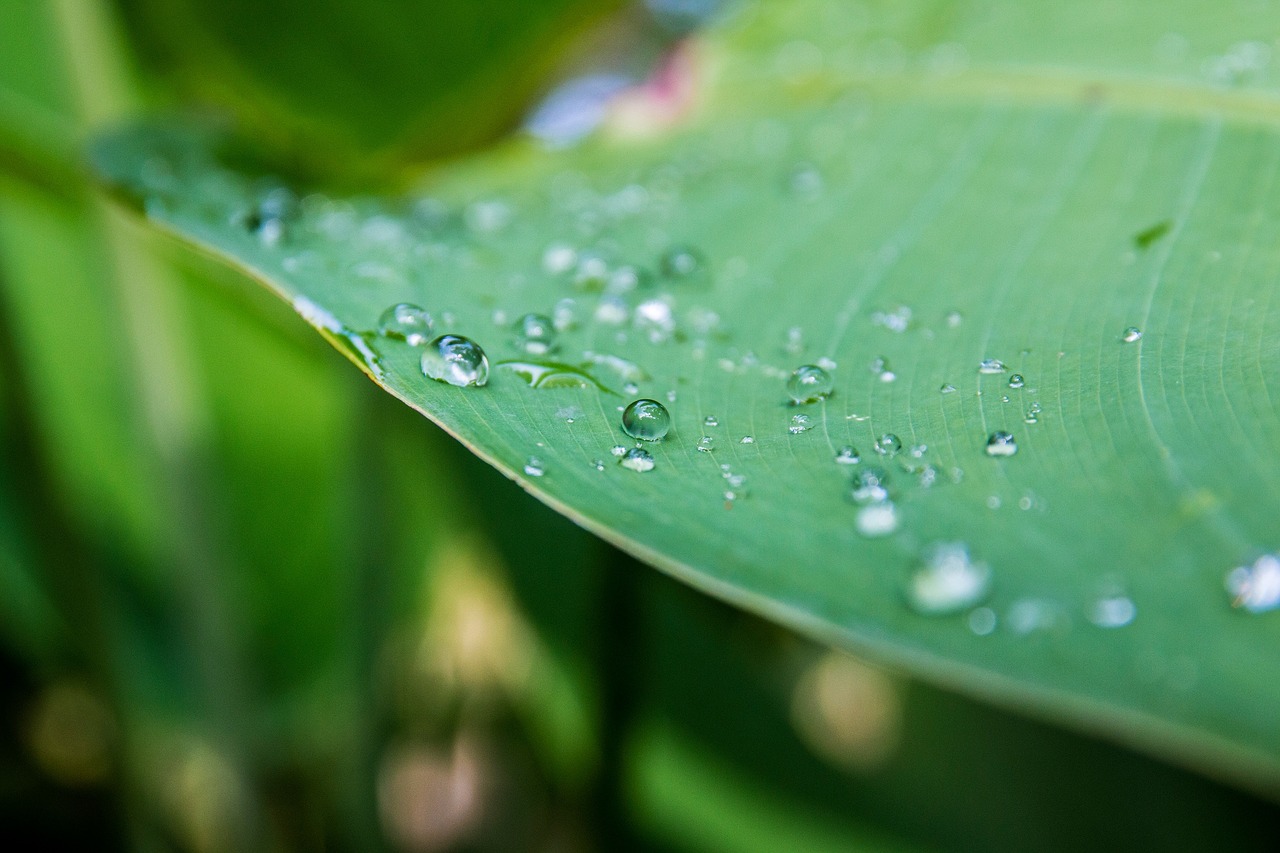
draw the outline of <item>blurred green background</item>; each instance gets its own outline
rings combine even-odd
[[[716,4],[689,0],[632,5],[562,0],[507,2],[152,0],[2,0],[0,35],[0,791],[0,817],[13,836],[68,846],[152,851],[303,850],[886,850],[1275,849],[1277,805],[1153,758],[897,677],[707,599],[602,544],[526,496],[423,419],[378,390],[283,306],[238,275],[153,234],[95,193],[79,155],[94,130],[143,111],[179,108],[230,117],[281,171],[335,185],[397,186],[424,160],[458,155],[510,132],[557,80],[590,71],[613,86],[639,76]]]

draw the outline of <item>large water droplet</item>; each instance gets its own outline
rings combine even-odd
[[[656,464],[653,456],[645,449],[636,447],[626,450],[618,463],[623,467],[639,473],[652,471]]]
[[[1251,613],[1261,613],[1280,607],[1280,555],[1267,554],[1258,558],[1253,564],[1237,567],[1228,573],[1225,580],[1226,588],[1232,598],[1232,606],[1243,609]]]
[[[1011,433],[1004,431],[996,431],[989,436],[986,446],[987,455],[993,457],[1008,457],[1016,454],[1018,449],[1015,438]]]
[[[832,393],[834,382],[830,374],[821,367],[814,365],[803,365],[792,372],[786,383],[787,392],[794,403],[801,404],[814,402],[826,398]]]
[[[912,608],[925,615],[945,615],[957,613],[979,603],[988,593],[991,572],[987,563],[972,561],[964,543],[941,543],[932,547],[925,553],[923,565],[911,576],[907,589],[907,597]]]
[[[515,324],[516,340],[516,345],[526,353],[537,356],[545,355],[553,351],[556,347],[556,339],[557,335],[553,320],[545,315],[534,313],[529,313],[522,316]]]
[[[466,337],[448,334],[439,336],[428,344],[422,355],[421,368],[424,375],[437,381],[460,387],[483,387],[488,381],[489,363],[483,350],[478,344]]]
[[[387,337],[406,341],[413,346],[421,346],[429,341],[433,323],[430,314],[420,307],[410,303],[399,303],[388,308],[379,318],[378,329],[379,333]]]
[[[498,368],[511,371],[522,378],[533,388],[541,390],[568,388],[584,388],[593,387],[608,393],[608,389],[583,370],[568,364],[548,361],[504,361],[496,363]]]
[[[628,405],[622,415],[622,426],[624,431],[633,438],[646,441],[659,441],[667,435],[670,427],[670,414],[664,405],[652,399],[639,399]]]

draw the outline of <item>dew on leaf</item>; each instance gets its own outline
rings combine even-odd
[[[619,461],[621,466],[637,473],[652,471],[656,464],[653,456],[645,449],[637,447],[625,451]]]
[[[479,387],[487,384],[489,373],[489,364],[483,349],[476,343],[468,338],[458,335],[440,335],[426,346],[421,359],[421,368],[424,375],[437,381],[460,387]]]
[[[985,449],[988,456],[995,457],[1008,457],[1016,454],[1018,449],[1016,441],[1013,435],[1006,431],[996,431],[989,436]]]
[[[627,435],[642,441],[659,441],[667,435],[670,427],[670,415],[663,403],[650,399],[639,399],[628,405],[622,415],[622,426]]]
[[[899,523],[897,508],[891,501],[884,500],[865,505],[859,509],[855,521],[857,531],[865,537],[874,538],[890,535],[897,530]]]
[[[546,473],[545,465],[538,456],[529,456],[523,467],[524,474],[533,477],[541,477]]]
[[[561,275],[569,272],[577,263],[578,258],[577,251],[570,245],[566,243],[553,243],[544,250],[542,257],[542,266],[545,272],[554,275]]]
[[[980,374],[991,375],[1000,374],[1007,371],[1007,367],[1001,360],[992,358],[982,359],[977,370]]]
[[[527,313],[517,320],[515,325],[516,341],[517,347],[530,355],[539,356],[545,355],[555,350],[557,334],[552,318],[536,313]]]
[[[1109,595],[1097,599],[1090,604],[1086,615],[1090,622],[1099,627],[1106,628],[1118,628],[1130,624],[1136,616],[1136,607],[1133,601],[1125,595]]]
[[[705,263],[700,253],[694,248],[687,246],[674,246],[667,250],[660,259],[660,270],[665,277],[672,279],[689,279],[703,270]]]
[[[378,323],[378,332],[384,336],[405,341],[413,346],[420,346],[428,342],[432,329],[433,321],[429,313],[420,307],[410,303],[399,303],[388,308],[381,316]]]
[[[788,430],[793,435],[797,435],[812,429],[815,424],[812,418],[806,414],[797,414],[792,416]]]
[[[856,503],[865,504],[885,501],[888,497],[888,492],[885,484],[887,476],[883,469],[870,466],[857,471],[853,477],[849,496]]]
[[[1121,341],[1127,343],[1131,343],[1139,341],[1142,337],[1142,331],[1138,328],[1134,326],[1129,326],[1123,331]]]
[[[921,566],[912,574],[907,587],[907,597],[911,608],[924,615],[947,615],[960,612],[978,603],[988,594],[991,573],[988,564],[971,559],[967,546],[962,542],[938,543],[926,550]]]
[[[710,452],[714,450],[714,439],[709,436],[702,436],[697,443],[696,448],[699,452]]]
[[[831,394],[834,386],[834,380],[827,371],[816,365],[803,365],[792,372],[786,383],[786,389],[789,396],[795,404],[802,404],[815,402],[826,398]]]
[[[835,463],[843,465],[852,465],[857,464],[862,460],[857,450],[852,445],[846,445],[839,448],[835,455]]]
[[[876,439],[874,443],[875,452],[880,455],[892,457],[897,455],[901,450],[903,445],[901,440],[897,435],[890,433],[885,433]]]
[[[1280,607],[1280,554],[1267,554],[1260,557],[1250,565],[1245,565],[1234,568],[1226,575],[1225,582],[1226,588],[1231,597],[1231,606],[1253,613],[1266,612]]]
[[[1024,387],[1025,383],[1024,377],[1020,374],[1013,374],[1010,378],[1008,384],[1011,389],[1020,389]]]

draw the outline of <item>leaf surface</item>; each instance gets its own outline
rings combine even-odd
[[[1147,5],[1135,3],[811,3],[746,6],[693,49],[695,98],[677,127],[635,135],[635,107],[585,146],[549,153],[524,142],[433,172],[414,198],[304,198],[264,230],[280,192],[190,129],[139,127],[100,142],[98,169],[162,226],[246,269],[289,302],[382,385],[576,522],[712,594],[944,684],[1088,724],[1269,786],[1277,779],[1280,615],[1247,613],[1225,588],[1226,574],[1280,548],[1280,344],[1280,302],[1273,298],[1280,243],[1275,200],[1280,106],[1267,48],[1275,36],[1248,3]],[[423,378],[418,348],[376,334],[382,311],[406,300],[427,308],[441,330],[479,341],[494,366],[487,387],[461,389]],[[549,360],[581,370],[591,381],[530,384],[504,362],[527,361],[510,326],[527,311],[554,316],[573,320]],[[620,431],[620,408],[637,396],[666,403],[673,421],[648,474],[620,468],[610,448],[635,444]],[[797,365],[828,363],[835,393],[799,407],[789,402],[785,380]],[[880,468],[894,514],[851,498],[853,476]],[[993,458],[986,445],[997,430],[1012,433],[1016,454]],[[671,114],[672,100],[650,93],[646,115]],[[897,455],[874,452],[886,433],[901,440]],[[934,554],[934,586],[912,586]],[[845,444],[860,451],[857,466],[834,461]]]

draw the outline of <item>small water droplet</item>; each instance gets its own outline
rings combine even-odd
[[[979,607],[970,613],[967,620],[970,631],[978,636],[987,636],[995,631],[997,624],[997,617],[995,612],[987,607]]]
[[[628,405],[622,415],[622,426],[627,435],[643,441],[659,441],[667,435],[670,427],[670,414],[664,405],[652,399],[639,399]]]
[[[855,520],[857,531],[862,535],[870,538],[874,538],[889,535],[897,530],[899,522],[896,506],[889,500],[885,500],[865,505],[859,510]]]
[[[704,419],[704,426],[709,427],[717,427],[719,423],[718,419],[713,415],[707,415]]]
[[[1016,454],[1018,449],[1015,438],[1011,433],[1004,431],[996,431],[989,436],[986,446],[987,455],[993,457],[1008,457]]]
[[[479,387],[487,384],[489,373],[489,363],[483,350],[477,343],[463,336],[449,334],[437,337],[427,345],[422,355],[421,368],[424,375],[437,381],[460,387]]]
[[[552,315],[554,326],[557,332],[566,332],[576,327],[578,307],[576,300],[569,298],[562,298],[555,304]]]
[[[699,452],[712,452],[714,449],[714,439],[709,436],[702,436],[697,443],[696,448]]]
[[[1087,611],[1087,616],[1090,622],[1099,627],[1106,628],[1116,628],[1123,627],[1131,623],[1136,615],[1136,606],[1131,599],[1123,595],[1108,595],[1093,601]]]
[[[621,457],[626,453],[627,449],[624,445],[614,445],[610,451],[613,456],[617,457]]]
[[[935,544],[925,552],[923,565],[911,575],[907,590],[908,601],[913,609],[924,615],[947,615],[960,612],[980,602],[988,593],[991,573],[988,564],[972,560],[965,544],[956,542]]]
[[[1020,389],[1024,387],[1025,383],[1024,377],[1020,374],[1014,374],[1010,377],[1008,385],[1012,389]]]
[[[603,472],[606,468],[604,460],[600,459],[594,459],[591,464],[594,469],[598,471]]]
[[[1280,554],[1267,554],[1258,558],[1253,564],[1236,567],[1227,574],[1225,580],[1226,588],[1232,599],[1232,606],[1253,613],[1266,612],[1280,607]]]
[[[981,374],[991,375],[1004,373],[1007,369],[1006,365],[999,359],[988,358],[981,361],[977,370]]]
[[[378,325],[379,333],[390,338],[403,340],[413,346],[420,346],[428,342],[433,324],[430,314],[420,307],[410,303],[400,303],[390,307],[381,315]]]
[[[556,339],[557,335],[553,320],[545,315],[534,313],[527,313],[517,320],[514,327],[516,334],[516,346],[531,355],[540,356],[553,352],[557,348]]]
[[[859,453],[852,445],[845,445],[840,448],[835,455],[835,461],[837,464],[848,465],[858,464],[861,460]]]
[[[880,455],[893,457],[902,450],[902,441],[897,435],[890,433],[885,433],[875,440],[874,447],[876,453]]]
[[[792,372],[786,383],[787,393],[795,404],[802,404],[815,402],[826,398],[833,392],[834,380],[827,371],[816,365],[803,365]]]
[[[637,305],[634,314],[634,325],[645,332],[651,343],[663,343],[671,339],[676,330],[676,322],[671,302],[668,298],[660,297],[646,300]]]
[[[577,251],[571,246],[565,243],[553,243],[546,248],[542,257],[543,270],[552,275],[561,275],[573,269],[578,259]]]
[[[529,456],[523,467],[524,474],[533,477],[542,477],[546,471],[544,464],[537,456]]]
[[[688,246],[674,246],[664,253],[660,260],[660,268],[663,275],[672,279],[689,279],[703,270],[705,262],[698,251]]]
[[[1121,340],[1126,343],[1131,343],[1139,341],[1142,337],[1143,334],[1141,330],[1131,325],[1124,330]]]
[[[804,345],[803,327],[795,326],[787,329],[787,339],[784,348],[789,354],[798,355],[803,351]]]
[[[748,435],[744,435],[740,440],[740,444],[753,444],[755,440],[753,436]]]
[[[619,462],[621,466],[637,473],[643,473],[653,470],[656,464],[653,456],[643,448],[636,447],[625,451]]]
[[[876,311],[871,314],[872,323],[896,333],[904,333],[910,328],[913,311],[907,306],[899,306],[891,311]]]
[[[814,425],[813,419],[808,414],[796,414],[791,419],[788,431],[793,435],[797,435],[812,429]]]
[[[947,314],[945,320],[948,327],[953,329],[959,327],[963,321],[963,317],[961,313],[957,311],[952,311]]]
[[[869,503],[882,502],[888,499],[888,492],[885,484],[887,476],[886,471],[872,466],[856,471],[853,477],[849,496],[855,503],[864,504]]]
[[[957,390],[955,386],[948,383],[944,383],[940,388],[940,392],[943,394],[951,394],[956,392]]]

